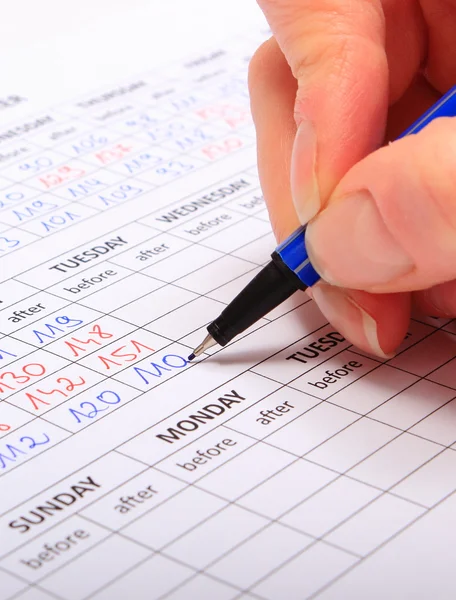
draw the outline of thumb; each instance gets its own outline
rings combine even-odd
[[[295,105],[295,118],[298,129],[294,146],[291,170],[291,182],[293,199],[300,222],[304,224],[317,214],[339,181],[352,166],[380,145],[383,139],[388,104],[389,88],[388,68],[384,44],[384,17],[380,0],[299,0],[258,0],[279,45],[298,83],[298,90]]]
[[[423,290],[456,278],[456,118],[443,118],[435,121],[418,134],[404,138],[370,155],[355,166],[340,183],[326,209],[308,226],[307,239],[310,260],[324,280],[334,285],[378,293]]]

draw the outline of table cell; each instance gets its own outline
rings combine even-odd
[[[50,150],[38,151],[35,154],[23,157],[2,169],[2,175],[10,180],[18,183],[27,180],[32,180],[42,175],[52,169],[57,168],[68,160],[64,154]]]
[[[239,591],[232,587],[226,584],[208,577],[202,574],[200,574],[185,583],[175,591],[166,596],[167,600],[189,600],[189,598],[194,598],[200,600],[234,600],[239,597]],[[144,600],[150,600],[148,598]]]
[[[219,206],[205,214],[203,218],[199,217],[185,222],[184,224],[173,228],[173,234],[177,235],[191,242],[204,242],[208,247],[212,247],[222,252],[227,252],[223,247],[218,248],[210,241],[221,236],[221,232],[226,232],[229,237],[231,230],[244,218],[240,214]]]
[[[294,456],[260,442],[214,471],[199,481],[198,486],[208,491],[233,501],[254,489],[266,480],[283,470],[295,460]]]
[[[94,600],[108,600],[132,598],[136,600],[157,600],[165,595],[171,590],[183,582],[194,574],[193,570],[176,562],[162,556],[157,555],[143,563],[124,575],[122,578],[93,596]],[[203,600],[199,596],[197,600]]]
[[[390,361],[391,365],[420,376],[425,376],[442,366],[454,357],[456,353],[456,336],[450,333],[443,331],[437,331],[405,352]]]
[[[425,512],[424,508],[385,493],[326,536],[325,540],[362,556],[366,556],[399,532]]]
[[[441,451],[442,447],[405,432],[348,472],[349,476],[385,490],[394,485],[424,464]]]
[[[19,359],[0,373],[0,392],[3,400],[13,397],[14,395],[25,391],[32,386],[36,385],[46,377],[62,369],[68,365],[69,361],[49,353],[45,350],[37,350],[32,353],[20,359]]]
[[[238,504],[272,519],[279,519],[284,512],[288,511],[308,497],[312,495],[337,477],[336,473],[302,459],[299,459],[267,480],[252,491],[237,501]],[[286,516],[283,521],[287,523]]]
[[[456,485],[454,479],[454,475],[456,467],[456,453],[451,448],[444,451],[431,460],[409,476],[391,490],[394,494],[429,507],[433,506],[455,491]]]
[[[36,289],[18,281],[11,279],[0,283],[0,297],[2,306],[2,310],[33,295],[36,293]]]
[[[82,359],[79,364],[82,364],[100,373],[105,376],[112,376],[154,354],[169,344],[169,341],[157,335],[142,329],[137,330],[115,341],[96,352]]]
[[[138,390],[110,378],[90,387],[88,390],[79,393],[77,396],[70,398],[55,408],[50,408],[46,415],[46,420],[73,432],[77,432],[91,424],[97,420],[106,416],[119,408],[124,406],[140,394]]]
[[[456,358],[451,360],[443,366],[428,375],[427,378],[438,383],[446,386],[456,391]]]
[[[63,596],[69,600],[81,600],[101,589],[111,582],[114,574],[119,577],[147,558],[150,553],[143,547],[116,535],[112,536],[45,579],[40,583],[41,587],[59,596]],[[67,585],[70,580],[72,585]]]
[[[38,197],[16,205],[12,208],[6,209],[2,212],[1,217],[2,222],[12,227],[19,227],[41,235],[41,233],[33,226],[29,228],[24,225],[33,220],[35,223],[40,220],[47,223],[50,213],[60,214],[64,206],[66,211],[74,212],[78,211],[77,207],[70,206],[69,201],[50,195],[45,196],[41,195]],[[50,220],[52,222],[52,214]]]
[[[254,440],[235,432],[229,430],[221,426],[201,437],[157,464],[158,469],[190,483],[194,482],[217,469],[254,444]]]
[[[362,379],[370,372],[379,367],[379,362],[363,357],[347,350],[328,360],[292,382],[290,385],[308,394],[323,400],[330,398],[340,390],[350,387],[353,393],[353,384]]]
[[[226,253],[231,253],[235,256],[244,260],[249,260],[248,256],[249,252],[235,252],[239,249],[241,249],[251,241],[263,238],[270,230],[270,226],[262,221],[254,218],[248,218],[224,230],[223,232],[217,233],[204,241],[204,245]],[[263,257],[263,262],[267,261],[271,252]],[[253,261],[256,264],[262,264],[261,262]]]
[[[210,299],[203,296],[189,301],[183,305],[169,312],[164,316],[157,319],[150,323],[146,328],[157,333],[175,340],[178,340],[197,330],[199,332],[202,327],[209,324],[212,319],[219,315],[225,307],[225,305]],[[178,298],[191,293],[175,288]],[[187,339],[186,343],[189,343]]]
[[[233,256],[238,257],[261,266],[269,262],[272,253],[276,246],[276,241],[272,232],[269,231],[257,239],[239,247],[239,248],[232,252]],[[259,222],[264,224],[264,220]],[[253,219],[248,220],[252,221]]]
[[[104,128],[92,128],[87,125],[81,125],[76,135],[73,134],[71,140],[66,140],[58,145],[55,149],[66,155],[76,158],[92,154],[105,148],[119,139],[120,134]]]
[[[125,182],[122,180],[111,187],[88,197],[87,199],[81,200],[79,202],[96,210],[108,210],[117,206],[123,203],[127,203],[137,197],[150,191],[154,187],[149,184],[145,184],[138,182],[134,179],[129,179]]]
[[[58,372],[43,379],[37,384],[33,383],[26,388],[26,390],[17,392],[8,399],[10,403],[37,416],[44,414],[53,408],[64,403],[69,399],[77,395],[98,383],[104,378],[101,375],[78,364],[72,364],[58,370]]]
[[[174,310],[180,307],[189,305],[197,296],[196,294],[169,284],[168,284],[132,302],[113,313],[114,316],[139,326],[147,326],[151,331],[155,331],[154,326],[152,322],[164,315],[172,315]],[[171,334],[165,337],[172,338]]]
[[[3,561],[3,565],[11,572],[31,583],[35,582],[45,577],[87,551],[109,535],[109,531],[78,516],[73,516],[38,537],[21,549],[8,555]]]
[[[26,587],[26,583],[10,574],[0,570],[0,586],[1,596],[2,600],[7,600],[14,596]]]
[[[34,418],[31,414],[12,405],[5,401],[0,401],[0,439],[31,421]]]
[[[184,488],[185,484],[154,469],[149,468],[102,498],[83,511],[82,515],[109,528],[117,530],[136,520],[165,502]]]
[[[72,361],[76,361],[80,358],[88,355],[129,334],[136,330],[135,326],[108,315],[97,318],[98,313],[84,307],[80,312],[85,313],[87,310],[89,318],[85,320],[90,323],[79,325],[76,320],[77,333],[72,331],[65,336],[47,346],[48,351]],[[79,317],[79,304],[76,308]],[[76,326],[72,322],[70,325]]]
[[[123,529],[123,534],[155,550],[159,550],[167,546],[224,508],[228,503],[214,496],[196,488],[189,486],[179,493]],[[200,542],[196,546],[200,548]]]
[[[96,169],[87,163],[82,161],[65,157],[58,165],[56,163],[46,170],[26,180],[27,185],[44,192],[57,190],[61,187],[66,186],[70,183],[73,184],[93,175]]]
[[[118,266],[109,264],[109,262],[103,262],[94,267],[88,269],[84,272],[69,278],[63,282],[51,287],[49,291],[53,294],[66,299],[72,302],[79,301],[88,296],[101,289],[111,287],[114,283],[121,282],[121,286],[124,285],[122,281],[131,274],[130,271]],[[110,292],[107,291],[108,297]]]
[[[18,596],[14,595],[14,600],[55,600],[55,596],[49,594],[35,587],[32,588],[28,588],[24,593],[22,593]]]
[[[314,541],[311,537],[292,530],[277,523],[273,523],[235,549],[208,569],[208,573],[237,585],[242,590],[250,587],[278,568],[298,554]]]
[[[0,338],[0,368],[3,368],[12,363],[30,354],[34,351],[34,347],[15,338],[8,336]]]
[[[115,163],[109,166],[110,170],[123,176],[123,177],[140,176],[141,180],[158,185],[156,177],[150,177],[149,174],[154,172],[154,168],[164,168],[165,165],[169,164],[173,156],[172,152],[161,147],[148,147],[144,144],[143,149],[129,155]]]
[[[178,279],[176,283],[184,288],[199,294],[205,294],[245,273],[252,271],[254,265],[240,259],[230,256],[225,256],[197,270],[182,278]]]
[[[352,555],[328,545],[323,542],[318,542],[302,553],[254,587],[252,591],[269,600],[300,600],[311,597],[337,577],[354,565],[359,560]]]
[[[135,273],[119,281],[115,282],[107,288],[97,291],[89,297],[79,301],[93,309],[108,313],[117,310],[122,307],[127,306],[134,302],[139,296],[149,294],[153,292],[164,284],[145,275]]]
[[[282,388],[264,398],[261,403],[246,410],[228,421],[229,427],[235,430],[258,439],[262,439],[273,432],[285,426],[294,419],[315,406],[319,401],[314,398],[288,387],[282,387]]]
[[[27,245],[39,239],[37,235],[27,232],[22,229],[12,228],[7,229],[3,228],[0,237],[0,256],[4,257],[8,254],[21,249]]]
[[[401,434],[399,430],[366,418],[362,418],[328,440],[305,456],[307,459],[340,472],[344,472],[380,449],[393,439]]]
[[[441,407],[448,402],[456,395],[456,391],[451,390],[444,387],[428,381],[420,380],[373,411],[368,415],[374,419],[393,426],[403,430],[408,429]]]
[[[249,192],[234,200],[230,201],[225,204],[227,207],[240,212],[247,216],[253,215],[266,208],[264,197],[259,187],[257,189]],[[273,235],[271,232],[271,243],[273,239]],[[276,243],[274,242],[271,247],[275,247]]]
[[[46,316],[51,314],[67,305],[67,301],[63,300],[45,292],[40,292],[23,300],[18,300],[14,306],[0,311],[1,319],[1,329],[3,334],[10,334],[41,319]]]
[[[231,505],[221,511],[204,522],[196,529],[188,533],[165,549],[167,554],[197,569],[204,569],[212,562],[220,558],[227,552],[257,532],[269,523],[266,519],[239,507]],[[199,549],[195,553],[195,548]]]
[[[151,235],[150,239],[145,241],[131,249],[126,251],[113,258],[110,262],[135,271],[141,270],[167,259],[178,252],[188,247],[190,243],[182,239],[167,233],[160,233],[151,229]]]
[[[32,327],[26,327],[15,333],[15,337],[40,348],[44,348],[56,340],[61,339],[65,336],[79,335],[80,329],[97,319],[102,318],[102,314],[98,312],[77,304],[73,304],[57,311],[53,314],[46,317],[34,323]],[[54,343],[51,347],[56,348],[60,344]]]
[[[178,253],[146,269],[144,273],[161,281],[172,282],[190,273],[196,272],[206,266],[223,256],[220,252],[196,245],[185,248],[185,253]]]
[[[270,444],[288,451],[298,456],[305,454],[326,441],[347,427],[355,421],[359,419],[358,415],[335,406],[323,402],[296,419],[285,427],[265,438]]]
[[[380,495],[381,491],[369,486],[346,477],[341,476],[315,493],[284,516],[281,517],[280,521],[313,536],[320,538],[359,511]]]
[[[3,437],[0,443],[0,475],[4,476],[8,472],[23,465],[27,461],[38,456],[39,454],[48,450],[69,436],[69,434],[60,428],[52,424],[40,421],[42,419],[34,419],[17,430],[10,433]]]
[[[379,406],[387,402],[391,398],[405,390],[418,381],[418,377],[412,375],[386,365],[382,365],[349,387],[342,390],[331,397],[331,403],[356,412],[362,414],[367,414]]]
[[[98,208],[97,204],[92,204],[89,199],[110,187],[123,182],[124,178],[120,175],[106,170],[99,170],[75,182],[70,182],[56,190],[55,194],[62,198],[72,201],[86,203],[94,208]]]
[[[449,446],[456,442],[456,424],[455,420],[456,408],[456,400],[451,401],[427,417],[410,429],[410,432],[442,445]]]

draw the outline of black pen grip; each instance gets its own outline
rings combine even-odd
[[[217,319],[209,325],[207,329],[209,333],[220,346],[225,346],[235,337],[247,329],[294,294],[297,290],[306,288],[293,272],[284,264],[278,254],[274,253],[271,260],[223,311]]]

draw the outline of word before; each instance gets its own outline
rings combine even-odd
[[[193,457],[189,462],[181,464],[176,463],[177,466],[184,469],[188,471],[193,471],[197,469],[199,465],[203,465],[214,459],[214,458],[220,456],[224,452],[230,447],[235,446],[237,442],[229,439],[225,439],[220,442],[214,445],[215,446],[204,451],[197,450],[197,456]]]
[[[20,560],[21,563],[35,570],[39,569],[46,563],[53,561],[65,553],[75,548],[81,540],[89,539],[90,534],[82,530],[75,530],[72,534],[67,536],[62,540],[52,544],[43,544],[43,550],[38,553],[36,558],[25,560]]]
[[[329,385],[338,383],[342,379],[351,373],[353,373],[355,369],[362,368],[363,364],[356,361],[350,361],[346,364],[332,372],[326,369],[326,376],[322,377],[322,381],[313,382],[307,381],[308,385],[322,389],[326,389]]]
[[[81,290],[90,289],[90,287],[96,285],[105,281],[110,277],[117,275],[117,272],[111,270],[107,270],[99,274],[90,278],[83,278],[80,283],[76,284],[76,286],[68,288],[64,287],[63,289],[68,292],[75,294],[81,292]]]

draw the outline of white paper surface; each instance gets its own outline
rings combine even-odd
[[[453,322],[414,320],[399,355],[386,364],[360,353],[335,332],[305,295],[297,295],[228,347],[190,366],[185,359],[202,337],[206,326],[268,259],[274,244],[255,166],[255,139],[245,82],[249,57],[267,33],[255,8],[241,10],[240,3],[149,4],[138,2],[82,4],[64,27],[67,8],[50,2],[44,19],[44,5],[24,4],[29,18],[23,27],[30,46],[21,48],[6,25],[3,43],[14,50],[1,87],[0,137],[0,599],[42,600],[125,599],[263,599],[454,598],[452,555],[455,534],[456,330]],[[9,23],[20,22],[19,4]]]

